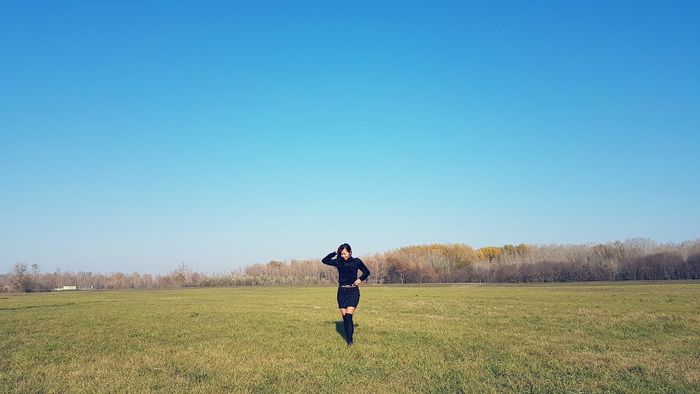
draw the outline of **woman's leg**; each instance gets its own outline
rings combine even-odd
[[[348,297],[348,305],[346,309],[346,313],[344,317],[344,321],[346,325],[346,337],[348,345],[352,345],[353,341],[354,325],[353,316],[359,303],[360,297],[360,293],[359,288],[355,287],[350,289],[347,295]]]
[[[346,334],[346,340],[349,346],[353,343],[353,338],[354,328],[353,315],[356,309],[355,307],[350,307],[350,306],[346,308],[346,312],[343,317],[344,321],[344,326]]]
[[[351,307],[348,308],[340,308],[341,313],[343,321],[343,325],[345,333],[346,342],[352,343],[352,330],[353,332],[352,323],[352,314],[348,312],[349,308],[355,309]]]

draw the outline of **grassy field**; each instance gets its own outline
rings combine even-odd
[[[346,348],[342,335],[342,321],[335,305],[335,287],[275,287],[55,293],[0,296],[0,392],[166,392],[275,391],[332,392],[355,390],[361,392],[596,392],[700,392],[700,283],[656,283],[603,283],[539,285],[373,286],[363,287],[359,310],[356,315],[355,346]]]

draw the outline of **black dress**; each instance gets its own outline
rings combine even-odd
[[[341,258],[332,259],[337,254],[333,252],[322,259],[322,263],[336,267],[339,275],[339,285],[337,295],[337,299],[339,308],[355,307],[359,304],[360,294],[359,287],[353,285],[357,278],[357,272],[359,269],[362,273],[359,279],[363,281],[370,275],[370,271],[360,259],[352,257],[346,261]]]

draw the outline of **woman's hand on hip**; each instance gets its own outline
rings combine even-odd
[[[355,286],[359,286],[362,282],[360,279],[356,279],[356,281],[354,283]]]

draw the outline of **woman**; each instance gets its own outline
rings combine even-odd
[[[337,252],[332,252],[322,259],[322,263],[336,267],[338,269],[339,283],[337,294],[338,305],[343,319],[346,336],[346,341],[349,347],[353,344],[353,334],[354,328],[352,319],[359,302],[360,295],[359,286],[370,274],[369,270],[359,258],[352,257],[352,250],[349,244],[345,243],[338,247]],[[358,269],[362,272],[361,278],[357,278]]]

